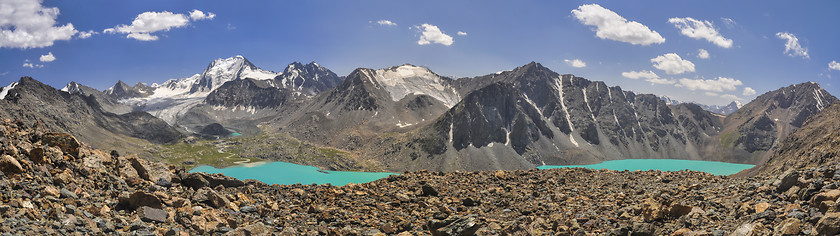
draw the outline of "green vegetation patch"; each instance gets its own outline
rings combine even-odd
[[[162,145],[151,151],[154,155],[158,156],[165,162],[176,165],[182,165],[188,169],[201,165],[208,165],[218,168],[222,168],[239,164],[262,161],[260,158],[243,157],[235,153],[222,150],[215,144],[209,141],[200,141],[191,144],[187,143],[182,143],[167,145]]]
[[[738,132],[733,130],[733,131],[728,132],[721,135],[720,138],[721,146],[724,148],[731,148],[734,144],[734,143],[740,136]]]
[[[331,170],[369,170],[375,165],[367,165],[358,162],[354,154],[334,148],[322,147],[306,142],[302,142],[287,134],[263,134],[245,137],[241,136],[218,140],[202,140],[189,143],[182,143],[152,147],[151,152],[165,162],[190,168],[201,165],[207,165],[219,168],[259,161],[281,161],[304,165],[315,166]]]

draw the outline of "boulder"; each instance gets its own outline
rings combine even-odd
[[[438,196],[438,191],[433,187],[427,184],[423,184],[421,187],[421,192],[422,190],[421,196]]]
[[[76,199],[80,198],[73,192],[72,192],[65,188],[62,188],[60,191],[60,196],[64,198],[69,198]]]
[[[209,182],[205,179],[202,173],[188,173],[181,177],[181,185],[195,189],[199,189],[204,187],[209,186]]]
[[[165,164],[158,162],[150,162],[146,160],[143,160],[135,156],[126,158],[126,159],[137,174],[139,178],[149,181],[159,181],[160,179],[164,179],[167,181],[171,181],[173,176],[168,166]]]
[[[692,210],[692,207],[690,206],[678,204],[672,204],[669,208],[668,215],[669,217],[676,218],[689,214]]]
[[[47,185],[44,189],[43,188],[42,195],[47,196],[60,197],[60,191],[54,187],[49,185]]]
[[[155,195],[141,191],[137,191],[128,196],[120,196],[119,201],[119,205],[126,208],[131,209],[136,209],[143,206],[147,206],[160,209],[163,208],[162,200]]]
[[[738,228],[730,234],[730,236],[751,236],[768,235],[771,233],[760,223],[746,223],[741,225]]]
[[[74,180],[74,179],[73,175],[68,172],[70,171],[64,171],[66,172],[62,172],[54,176],[53,180],[55,185],[64,185],[72,183]]]
[[[24,172],[24,170],[20,163],[14,158],[11,156],[7,155],[4,155],[0,156],[0,170],[4,173],[13,173],[15,174]]]
[[[840,212],[833,212],[824,215],[818,222],[816,226],[816,231],[818,235],[835,235],[840,233]]]
[[[428,222],[428,226],[430,233],[434,236],[450,236],[473,235],[482,225],[478,223],[475,217],[470,215],[471,216],[450,216],[442,220],[433,219]]]
[[[836,189],[834,189],[829,191],[820,193],[813,196],[810,201],[811,205],[817,207],[824,201],[834,201],[840,198],[840,190]]]
[[[770,204],[766,202],[762,202],[755,205],[754,210],[755,208],[755,213],[761,213],[767,210],[770,206]]]
[[[800,234],[801,230],[801,222],[799,219],[793,218],[788,218],[783,221],[779,223],[775,230],[774,234],[777,235],[796,235]]]
[[[780,175],[779,178],[772,184],[777,187],[776,188],[776,192],[778,193],[782,193],[786,191],[798,183],[799,174],[797,171],[793,170],[789,170]]]
[[[199,173],[205,175],[205,179],[208,181],[210,188],[214,188],[220,185],[226,188],[245,186],[244,182],[238,179],[220,174],[211,174]]]
[[[163,223],[167,222],[168,213],[164,210],[147,206],[143,206],[138,209],[138,215],[142,221],[146,222],[150,222]]]
[[[641,209],[642,216],[646,222],[650,222],[658,219],[662,219],[669,211],[667,211],[665,206],[659,202],[652,198],[648,198],[643,201]]]
[[[42,148],[38,147],[30,150],[29,154],[30,160],[37,164],[47,164],[49,161],[45,154],[45,150]]]
[[[221,208],[226,206],[231,202],[227,198],[221,195],[212,189],[208,188],[209,187],[205,187],[198,190],[193,196],[192,201],[206,204],[209,206],[216,208]]]
[[[74,157],[79,157],[79,149],[81,145],[76,138],[71,135],[66,133],[51,132],[43,135],[41,138],[44,144],[55,147],[59,147],[64,153],[72,155]]]

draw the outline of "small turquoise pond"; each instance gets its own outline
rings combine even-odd
[[[301,184],[330,184],[336,186],[342,186],[351,183],[365,183],[387,177],[397,173],[379,172],[362,172],[340,171],[325,171],[313,166],[300,165],[284,162],[268,162],[268,163],[253,165],[242,165],[219,169],[211,166],[199,166],[190,170],[190,172],[201,172],[213,174],[220,173],[243,180],[248,179],[254,179],[269,184],[275,184],[288,185],[300,183]]]
[[[585,165],[571,165],[555,166],[547,165],[536,167],[539,169],[564,168],[571,168],[580,167],[592,169],[602,169],[617,170],[621,171],[626,170],[632,171],[639,170],[653,170],[670,171],[689,170],[705,172],[715,175],[729,175],[734,174],[746,169],[752,168],[755,165],[707,161],[667,159],[625,159],[621,160],[605,161],[597,164]]]
[[[237,132],[233,132],[235,133],[232,133],[228,136],[232,137],[236,136],[240,136],[241,134]]]

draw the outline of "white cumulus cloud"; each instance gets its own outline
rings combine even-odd
[[[840,63],[839,63],[836,61],[832,61],[827,65],[829,66],[829,70],[836,70],[840,71]]]
[[[568,60],[570,59],[564,59],[564,62],[569,65],[576,68],[582,68],[587,66],[588,65],[584,62],[578,59]]]
[[[45,7],[41,5],[42,0],[5,0],[0,2],[0,48],[19,48],[23,49],[34,48],[41,48],[51,46],[58,40],[69,40],[78,32],[71,23],[61,25],[57,25],[56,20],[60,12],[57,7]]]
[[[708,51],[704,49],[698,49],[698,52],[697,57],[702,59],[706,59],[710,58],[710,55]]]
[[[679,80],[679,84],[675,85],[678,87],[684,87],[690,90],[701,90],[713,92],[717,92],[732,91],[736,90],[737,86],[743,85],[742,81],[731,78],[723,77],[716,77],[718,78],[706,80],[702,79],[690,79],[684,78]]]
[[[24,62],[22,66],[24,67],[33,68],[43,68],[44,66],[45,65],[39,64],[35,64],[28,62]]]
[[[42,62],[51,62],[57,59],[55,57],[50,51],[49,53],[45,55],[41,55],[39,59]]]
[[[130,38],[135,39],[141,41],[154,41],[159,39],[159,37],[157,36],[146,33],[131,33],[127,35],[126,38]]]
[[[641,71],[636,71],[622,72],[622,76],[626,78],[634,79],[638,79],[643,78],[647,80],[648,79],[656,79],[661,78],[652,71],[643,70]]]
[[[382,26],[397,26],[397,24],[389,20],[378,20],[380,21],[376,21],[376,23]]]
[[[441,44],[447,46],[453,45],[453,37],[450,36],[442,32],[437,26],[425,23],[421,25],[412,27],[421,33],[420,39],[416,42],[420,45],[427,45],[433,43]]]
[[[756,93],[756,91],[750,87],[745,87],[743,90],[743,91],[742,95],[746,96],[755,95]]]
[[[467,33],[462,31],[458,31],[457,34],[457,35],[462,36],[464,36],[469,35]]]
[[[78,38],[83,39],[89,38],[93,35],[97,34],[99,33],[92,30],[88,30],[90,31],[83,31],[79,32],[78,37]]]
[[[665,38],[655,31],[640,23],[635,21],[629,21],[616,13],[597,4],[582,5],[571,11],[575,18],[585,25],[595,26],[596,36],[602,39],[607,39],[639,45],[661,44],[665,42]]]
[[[194,21],[198,20],[211,19],[215,18],[216,15],[214,13],[208,12],[206,14],[202,11],[195,9],[194,10],[190,12],[190,18]]]
[[[130,25],[118,25],[112,28],[105,29],[102,33],[116,33],[127,34],[125,38],[130,38],[142,41],[153,41],[159,39],[158,35],[153,35],[153,33],[164,31],[168,31],[174,28],[179,28],[188,25],[191,19],[194,20],[213,19],[216,15],[209,12],[205,14],[204,12],[197,10],[193,10],[189,16],[182,14],[178,14],[166,11],[160,12],[144,12],[140,14],[134,19]]]
[[[800,56],[807,59],[809,57],[807,48],[803,48],[799,42],[799,40],[794,34],[786,32],[779,32],[775,35],[781,39],[786,40],[784,53],[792,57]]]
[[[688,17],[684,18],[670,18],[667,22],[674,24],[674,26],[681,30],[681,33],[686,36],[696,39],[704,39],[720,47],[728,48],[732,47],[733,41],[722,36],[710,21],[701,21]]]
[[[661,56],[651,59],[654,67],[664,71],[668,74],[681,74],[687,72],[695,72],[695,65],[690,61],[683,59],[678,55],[674,53],[668,53]]]

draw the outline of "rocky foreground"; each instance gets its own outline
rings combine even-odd
[[[639,172],[575,169],[446,173],[414,172],[382,179],[371,183],[338,187],[326,185],[268,185],[252,180],[242,181],[219,175],[187,173],[184,169],[95,149],[79,143],[71,135],[47,132],[42,126],[0,120],[0,232],[11,234],[95,234],[170,235],[219,234],[242,235],[493,235],[666,235],[833,235],[840,232],[840,162],[814,168],[788,171],[776,176],[748,178],[730,178],[689,171],[671,172],[649,171]]]

